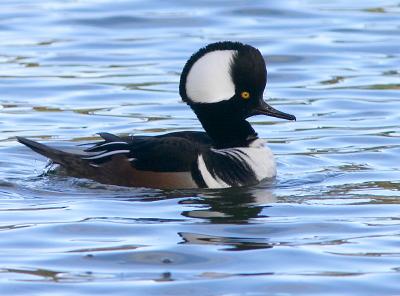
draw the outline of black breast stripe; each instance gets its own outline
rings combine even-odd
[[[207,169],[211,175],[215,179],[219,179],[231,186],[237,186],[250,185],[258,183],[258,180],[254,172],[248,163],[245,161],[247,154],[241,150],[233,148],[231,149],[225,149],[224,151],[212,150],[212,149],[202,154]]]

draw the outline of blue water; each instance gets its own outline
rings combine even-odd
[[[130,1],[126,0],[58,1],[4,0],[0,5],[0,295],[298,295],[400,295],[400,118],[399,107],[400,85],[400,3],[396,1],[289,1]],[[265,97],[270,104],[297,117],[297,123],[262,117],[251,119],[260,137],[267,139],[278,160],[277,181],[248,188],[222,190],[168,191],[102,185],[91,181],[53,175],[41,176],[47,160],[15,142],[16,135],[51,143],[77,144],[94,140],[97,132],[106,131],[122,135],[130,133],[152,135],[170,131],[202,129],[196,117],[178,96],[179,73],[189,56],[204,44],[221,40],[238,40],[258,47],[267,59],[268,83]]]

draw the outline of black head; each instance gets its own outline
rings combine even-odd
[[[195,112],[207,132],[214,141],[218,143],[219,147],[242,146],[258,137],[246,119],[251,116],[260,115],[267,115],[295,121],[295,116],[278,111],[267,104],[263,99],[263,93],[266,85],[267,77],[265,62],[259,50],[251,46],[236,42],[225,41],[210,44],[196,52],[187,62],[182,71],[180,83],[180,94],[182,98]]]

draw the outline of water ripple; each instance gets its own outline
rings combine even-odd
[[[396,295],[400,293],[399,215],[400,175],[398,156],[400,152],[398,99],[399,93],[399,4],[395,1],[282,1],[278,2],[208,1],[194,2],[168,1],[27,1],[8,0],[2,2],[0,13],[0,177],[0,283],[2,292],[8,295],[78,294],[147,295],[252,295],[322,295]],[[193,113],[180,100],[178,92],[179,75],[187,58],[200,46],[222,39],[232,39],[250,43],[262,51],[268,67],[268,82],[265,98],[273,105],[297,116],[298,122],[286,122],[268,118],[251,118],[257,133],[268,141],[278,160],[278,178],[250,188],[220,190],[176,190],[168,191],[110,186],[89,181],[42,173],[47,161],[16,143],[15,136],[23,136],[64,145],[73,145],[95,140],[96,132],[107,131],[124,135],[133,133],[154,135],[165,132],[202,128]]]

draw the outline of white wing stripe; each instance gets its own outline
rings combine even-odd
[[[119,141],[121,142],[109,142],[96,146],[95,148],[105,147],[105,146],[117,144],[122,144],[126,145],[129,143],[125,142]]]
[[[131,151],[129,150],[115,150],[117,151],[112,151],[105,153],[89,157],[82,158],[88,160],[93,160],[101,158],[110,156],[116,154],[128,153]]]

